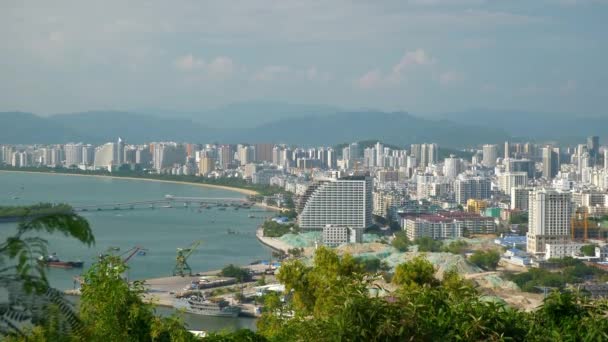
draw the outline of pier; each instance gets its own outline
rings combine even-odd
[[[202,197],[180,197],[167,194],[164,198],[152,200],[113,203],[91,204],[76,204],[71,206],[75,212],[96,211],[125,210],[142,209],[167,208],[177,206],[187,207],[191,206],[208,207],[226,207],[243,208],[247,209],[255,204],[242,198],[224,198]]]

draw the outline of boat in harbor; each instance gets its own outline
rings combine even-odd
[[[237,317],[241,310],[238,306],[232,306],[227,301],[222,299],[218,300],[210,300],[198,295],[194,295],[187,298],[179,298],[174,300],[174,307],[178,309],[185,309],[186,312],[199,315],[223,317]]]
[[[40,255],[39,262],[44,265],[48,267],[68,269],[77,268],[82,268],[85,263],[82,261],[61,261],[55,253],[45,257]]]

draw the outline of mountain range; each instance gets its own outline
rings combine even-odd
[[[131,143],[171,140],[175,141],[237,143],[280,143],[306,145],[333,145],[345,142],[379,138],[384,142],[402,146],[412,143],[435,142],[441,145],[458,148],[473,146],[485,143],[501,143],[508,139],[542,141],[555,141],[567,143],[582,142],[587,135],[599,135],[607,139],[604,127],[608,127],[608,117],[577,118],[520,112],[475,111],[443,114],[423,117],[403,112],[386,112],[371,110],[346,111],[328,106],[300,105],[287,105],[264,103],[247,104],[243,103],[216,109],[199,114],[191,113],[172,114],[168,111],[139,113],[111,111],[95,111],[79,113],[57,114],[45,117],[23,112],[0,112],[0,143],[16,144],[86,142],[97,144],[115,140],[118,136]]]

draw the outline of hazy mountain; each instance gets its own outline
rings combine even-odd
[[[48,119],[30,113],[18,112],[0,112],[0,143],[20,144],[41,143],[63,143],[75,140],[80,140],[86,138],[78,130],[74,130],[61,124]]]
[[[341,111],[339,108],[325,105],[317,105],[295,104],[276,102],[252,101],[250,102],[238,102],[229,104],[212,109],[193,112],[184,112],[168,110],[150,109],[143,111],[164,118],[185,118],[202,124],[208,127],[232,129],[237,129],[252,128],[279,120],[284,119],[300,118],[304,117],[329,115]]]
[[[134,113],[109,111],[109,112],[94,111],[90,112],[53,115],[48,119],[72,130],[87,135],[90,141],[97,143],[113,141],[118,137],[123,137],[127,142],[136,143],[170,140],[179,141],[204,141],[211,130],[204,126],[187,119],[173,119],[159,118],[154,116]]]
[[[473,145],[485,142],[501,142],[509,137],[503,130],[485,127],[481,125],[470,125],[457,123],[445,120],[428,120],[413,116],[403,112],[389,113],[374,111],[364,112],[345,112],[329,115],[290,119],[285,119],[263,125],[251,130],[242,130],[229,132],[228,139],[233,142],[239,141],[285,143],[312,145],[326,144],[332,145],[344,142],[371,139],[380,139],[384,142],[401,145],[424,142],[436,142],[442,145],[456,147]]]
[[[555,140],[564,143],[574,143],[579,142],[587,136],[592,135],[598,135],[605,141],[608,137],[608,133],[604,127],[608,127],[608,115],[570,115],[562,113],[557,114],[551,113],[542,113],[518,111],[505,111],[476,109],[471,111],[441,114],[436,117],[451,121],[488,126],[504,129],[509,135],[526,139],[533,138],[537,140]]]

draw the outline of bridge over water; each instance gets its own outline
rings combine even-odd
[[[207,207],[218,207],[223,208],[227,207],[242,208],[249,208],[254,204],[242,198],[189,197],[182,197],[170,195],[166,195],[164,198],[152,200],[95,204],[78,204],[72,205],[75,212],[90,211],[123,210],[151,208],[163,207],[168,208],[176,206],[180,206],[187,207],[192,206]]]

